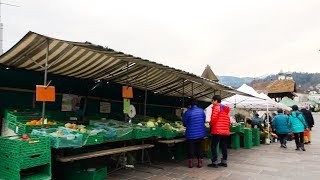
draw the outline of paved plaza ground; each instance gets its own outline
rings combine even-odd
[[[203,168],[187,168],[187,161],[179,162],[169,162],[158,164],[156,165],[163,167],[163,170],[150,167],[139,166],[135,168],[138,170],[127,169],[121,170],[111,174],[108,178],[108,180],[140,180],[144,179],[153,180],[209,180],[217,179],[236,180],[258,179],[256,180],[266,179],[270,180],[283,179],[316,180],[320,180],[320,132],[319,128],[320,118],[320,114],[314,114],[315,120],[315,126],[312,131],[312,141],[311,145],[305,145],[306,151],[296,151],[294,141],[289,141],[287,149],[280,148],[279,143],[273,143],[269,145],[263,145],[249,149],[243,149],[235,150],[229,149],[228,167],[211,168],[206,166],[210,161],[206,158]]]

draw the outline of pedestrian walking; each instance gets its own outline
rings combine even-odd
[[[278,113],[274,118],[273,122],[272,123],[272,127],[275,131],[279,138],[281,146],[279,147],[286,148],[288,147],[286,146],[288,133],[290,133],[289,121],[289,117],[288,116],[284,114],[282,109],[280,109],[277,111]]]
[[[293,105],[291,114],[289,116],[289,125],[291,129],[294,134],[295,141],[296,145],[296,150],[300,150],[301,148],[304,152],[305,151],[304,142],[304,132],[308,127],[303,115],[298,109],[298,106],[294,105]]]
[[[309,129],[306,130],[306,136],[308,136],[304,139],[308,140],[303,143],[307,144],[310,144],[311,142],[311,132],[312,128],[314,125],[314,119],[312,114],[308,109],[307,111],[306,107],[303,107],[301,110],[302,114],[303,114]]]

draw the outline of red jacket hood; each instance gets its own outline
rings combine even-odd
[[[227,114],[229,114],[230,110],[230,107],[229,106],[218,103],[219,104],[215,104],[213,108],[216,106],[220,106],[220,110],[226,113]]]

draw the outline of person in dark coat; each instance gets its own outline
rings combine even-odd
[[[308,109],[307,111],[306,107],[302,107],[301,111],[308,125],[309,129],[307,131],[308,142],[305,142],[305,144],[310,144],[311,142],[311,132],[312,128],[314,125],[314,119],[312,114]]]
[[[252,123],[252,127],[253,129],[255,125],[256,126],[261,130],[259,131],[262,131],[261,120],[261,118],[260,118],[258,113],[256,113],[254,118],[253,119]]]
[[[203,140],[206,135],[206,131],[205,122],[206,119],[204,111],[202,108],[197,107],[195,99],[191,98],[188,102],[188,109],[185,113],[183,119],[183,123],[186,128],[186,141],[188,150],[189,168],[193,168],[193,159],[196,158],[198,159],[198,167],[201,168],[203,163],[203,155],[202,148]]]

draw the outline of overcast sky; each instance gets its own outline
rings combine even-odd
[[[193,1],[163,0],[159,1],[119,0],[108,1],[104,0],[2,0],[2,2],[19,5],[19,8],[2,5],[1,10],[1,19],[4,24],[4,51],[8,50],[30,30],[42,34],[61,39],[75,41],[88,41],[120,51],[200,75],[208,63],[212,69],[217,75],[252,76],[259,76],[272,73],[276,73],[282,70],[287,71],[320,72],[320,0],[310,0],[306,1],[298,0],[227,0]]]

